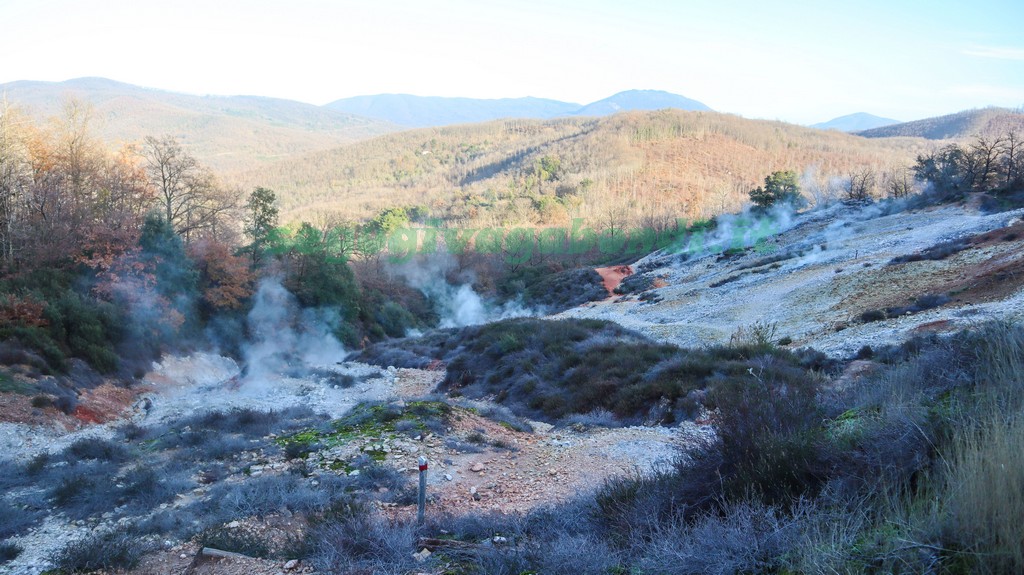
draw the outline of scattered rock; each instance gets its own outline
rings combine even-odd
[[[413,554],[413,557],[416,561],[421,563],[425,561],[430,557],[431,553],[428,549],[424,548],[419,552]]]
[[[481,472],[485,470],[486,469],[484,465],[480,462],[476,462],[472,465],[471,470],[473,472]]]
[[[288,561],[284,564],[283,568],[288,571],[296,569],[299,565],[299,560],[293,559]]]
[[[231,522],[227,524],[227,528],[231,529],[235,529],[239,527],[240,527],[240,525],[239,521],[231,521]]]

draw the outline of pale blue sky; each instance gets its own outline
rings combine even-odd
[[[0,83],[23,79],[55,81],[84,76],[101,76],[140,85],[198,94],[258,94],[321,104],[341,97],[388,92],[483,98],[537,96],[587,103],[630,88],[664,89],[697,99],[717,110],[746,116],[810,123],[857,111],[907,120],[988,105],[1024,107],[1024,0],[943,1],[736,1],[476,0],[280,1],[258,0],[0,0]]]

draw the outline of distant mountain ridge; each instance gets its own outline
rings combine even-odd
[[[648,90],[629,90],[588,105],[534,97],[493,99],[427,97],[393,94],[347,98],[320,106],[284,99],[255,96],[201,96],[138,86],[100,77],[84,77],[59,82],[19,81],[0,84],[0,96],[39,120],[60,115],[65,102],[72,98],[92,106],[92,130],[98,137],[111,142],[136,142],[147,136],[174,135],[208,166],[219,172],[234,172],[254,169],[259,165],[334,147],[409,128],[469,124],[508,118],[545,120],[560,117],[609,115],[620,111],[665,109],[710,110],[704,103],[664,91]]]
[[[97,136],[109,141],[133,142],[147,135],[158,136],[168,134],[177,137],[210,167],[219,170],[244,169],[263,162],[328,148],[395,131],[398,127],[388,123],[290,100],[253,96],[199,96],[146,88],[102,78],[85,77],[61,82],[17,81],[0,85],[0,96],[38,119],[59,115],[69,97],[92,105],[92,128]]]
[[[604,116],[623,111],[646,111],[673,108],[688,111],[711,111],[710,107],[698,101],[668,92],[655,90],[628,90],[584,106],[573,103],[540,98],[488,99],[427,97],[404,94],[385,94],[347,98],[328,103],[325,108],[376,119],[408,127],[429,127],[482,122],[505,118],[544,119],[573,116]]]
[[[858,135],[870,138],[897,137],[919,137],[934,140],[966,138],[978,135],[998,135],[1012,129],[1024,132],[1024,116],[1021,112],[1004,108],[991,107],[962,111],[956,113],[855,132]]]
[[[525,118],[546,119],[571,114],[580,108],[579,104],[532,97],[495,99],[482,99],[446,97],[425,97],[406,94],[382,94],[378,95],[359,96],[338,100],[325,105],[329,109],[390,122],[398,125],[410,127],[425,127],[484,122],[500,118]]]
[[[812,128],[822,129],[826,130],[831,129],[846,132],[857,132],[901,123],[901,121],[889,118],[886,118],[863,112],[859,112],[838,117],[825,122],[822,122],[811,125]]]

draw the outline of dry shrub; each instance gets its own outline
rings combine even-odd
[[[954,440],[952,452],[949,458],[945,487],[949,517],[946,536],[964,550],[983,554],[974,557],[978,562],[977,568],[984,571],[1024,573],[1024,492],[1024,416],[1007,417],[996,414],[992,421],[978,423],[963,432]]]

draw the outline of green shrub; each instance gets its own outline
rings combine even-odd
[[[105,534],[89,536],[86,540],[71,543],[56,553],[51,559],[60,570],[69,573],[83,573],[104,570],[130,569],[136,566],[146,548],[137,537],[124,532],[113,532]]]
[[[17,558],[22,553],[23,549],[19,546],[11,542],[0,542],[0,565],[11,561]]]
[[[710,400],[718,409],[718,425],[723,461],[723,475],[727,494],[739,497],[751,491],[770,505],[789,505],[796,498],[807,493],[813,493],[827,477],[826,458],[821,451],[824,438],[817,398],[819,384],[816,377],[800,369],[766,357],[745,376],[729,377],[718,383],[710,393]]]
[[[84,359],[100,372],[110,372],[117,368],[117,357],[112,350],[121,337],[120,325],[124,322],[114,307],[108,303],[86,298],[72,291],[64,292],[60,299],[50,302],[46,311],[50,331],[55,339],[64,343],[72,355]]]
[[[39,409],[45,409],[53,407],[54,403],[51,397],[46,395],[37,395],[32,398],[31,403],[32,407]]]
[[[46,367],[55,372],[63,373],[67,371],[67,357],[59,345],[45,328],[35,327],[16,327],[12,328],[0,329],[0,339],[11,337],[27,348],[37,351],[46,362]]]

